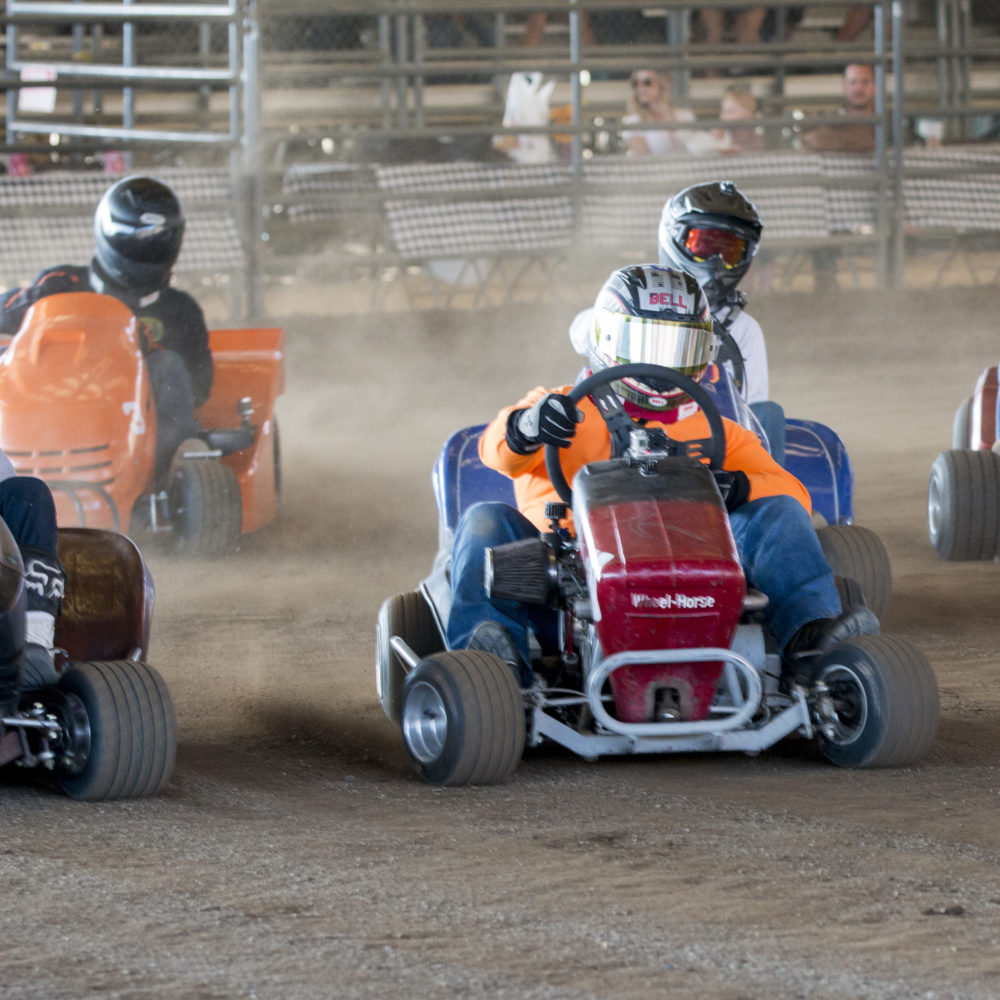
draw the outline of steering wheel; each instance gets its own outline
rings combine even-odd
[[[625,364],[604,369],[591,375],[574,386],[567,397],[575,404],[585,396],[591,397],[615,441],[627,446],[631,430],[638,425],[626,412],[618,395],[611,384],[624,378],[634,378],[659,388],[678,389],[689,395],[705,415],[709,425],[710,437],[677,443],[679,453],[700,459],[707,458],[709,468],[714,471],[722,469],[726,446],[724,426],[717,407],[708,391],[692,379],[671,368],[652,364]],[[560,499],[568,504],[572,504],[572,491],[563,472],[560,459],[561,449],[553,445],[546,445],[545,458],[548,476]]]

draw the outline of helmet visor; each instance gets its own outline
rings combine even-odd
[[[711,322],[692,320],[688,323],[632,316],[599,309],[595,316],[595,332],[599,352],[609,364],[641,363],[658,365],[674,369],[686,374],[699,373],[710,361],[713,340]]]
[[[748,247],[747,240],[727,230],[712,228],[690,228],[685,238],[685,247],[695,260],[703,263],[717,254],[728,269],[734,267],[744,260]]]

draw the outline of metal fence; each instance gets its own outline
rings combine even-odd
[[[1000,119],[1000,44],[995,23],[971,0],[879,0],[867,3],[871,21],[853,41],[841,38],[848,6],[825,1],[774,4],[750,41],[742,37],[739,17],[753,9],[749,4],[641,5],[632,0],[464,1],[459,5],[428,0],[344,0],[333,11],[326,0],[232,0],[194,4],[113,0],[8,0],[5,17],[6,163],[10,177],[55,174],[177,167],[218,172],[229,178],[226,212],[241,238],[239,310],[252,315],[263,276],[320,247],[346,269],[422,268],[431,273],[482,273],[483,247],[465,257],[469,227],[490,215],[498,254],[570,253],[586,238],[596,202],[617,192],[645,198],[664,196],[678,163],[664,171],[660,190],[634,165],[621,170],[609,188],[598,167],[625,159],[621,139],[629,76],[636,67],[658,67],[668,72],[675,101],[695,113],[699,130],[721,129],[720,96],[734,82],[749,87],[761,104],[753,129],[767,139],[769,152],[790,154],[780,167],[762,162],[746,184],[798,192],[785,200],[805,205],[807,192],[853,192],[870,210],[855,231],[817,230],[817,241],[859,247],[870,256],[878,285],[901,284],[905,256],[917,246],[903,193],[913,180],[942,180],[957,168],[952,162],[903,156],[905,147],[966,146],[995,139]],[[393,167],[449,163],[514,166],[500,149],[517,136],[542,139],[559,184],[526,185],[515,168],[462,194],[468,210],[451,228],[451,237],[422,256],[400,236],[403,207],[421,211],[441,229],[448,189],[400,190],[387,180]],[[877,139],[875,155],[843,175],[827,170],[821,180],[806,158],[790,169],[800,129],[813,119],[873,125]],[[504,125],[505,99],[511,73],[534,73],[553,85],[547,118],[538,124]],[[837,115],[840,70],[847,61],[867,61],[877,70],[876,113],[859,119]],[[554,196],[566,199],[569,239],[556,248],[542,225],[534,247],[507,246],[504,225],[532,229],[532,213]],[[992,161],[964,158],[958,172],[972,179],[995,171]],[[936,237],[966,238],[968,226],[935,227]],[[0,282],[15,280],[0,258]],[[991,227],[974,233],[988,242]]]

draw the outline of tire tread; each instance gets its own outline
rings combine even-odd
[[[991,560],[1000,554],[1000,456],[988,450],[954,449],[939,454],[932,466],[928,490],[930,540],[940,558],[949,561]],[[936,516],[930,509],[935,496],[938,508]]]
[[[450,714],[446,746],[439,759],[429,764],[423,764],[413,759],[418,771],[430,783],[451,786],[500,783],[512,773],[522,757],[525,740],[525,724],[523,700],[513,672],[499,657],[483,651],[457,650],[437,653],[422,661],[407,677],[403,697],[404,711],[407,689],[418,680],[432,683],[441,693]]]
[[[883,635],[869,635],[851,639],[823,658],[828,665],[840,660],[865,676],[872,691],[870,695],[870,725],[878,727],[849,747],[842,747],[820,738],[822,751],[832,762],[849,767],[891,767],[908,765],[922,757],[930,748],[936,735],[940,709],[938,686],[932,669],[924,654],[903,639]]]
[[[64,791],[72,797],[87,800],[103,800],[143,797],[156,794],[171,776],[176,755],[176,725],[173,704],[162,677],[148,663],[128,661],[75,662],[60,682],[60,686],[78,696],[86,707],[91,729],[91,752],[81,774],[62,774],[59,779]]]
[[[828,525],[817,531],[821,546],[835,574],[852,579],[859,584],[864,595],[866,605],[881,619],[884,615],[890,602],[892,587],[891,563],[886,548],[877,534],[870,529],[856,525]]]

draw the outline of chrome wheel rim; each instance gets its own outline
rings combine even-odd
[[[404,741],[411,754],[422,764],[432,763],[442,755],[447,738],[448,720],[444,701],[436,688],[425,681],[418,681],[409,690],[403,707],[402,726]]]
[[[829,741],[842,747],[849,745],[858,739],[864,731],[869,717],[869,704],[866,690],[859,677],[850,669],[841,665],[833,665],[824,670],[819,679],[827,688],[829,700],[828,714],[824,720]]]
[[[929,528],[932,539],[937,537],[940,531],[941,515],[941,494],[940,487],[936,479],[932,478],[929,486],[928,497],[928,516]]]

